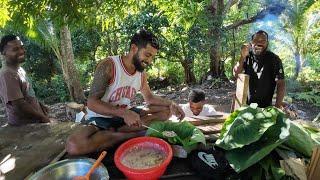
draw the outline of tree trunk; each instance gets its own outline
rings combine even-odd
[[[113,55],[112,50],[112,45],[110,35],[110,33],[107,33],[105,34],[107,42],[106,44],[107,46],[107,52],[108,52],[107,56],[112,56]]]
[[[235,67],[234,66],[236,63],[237,62],[236,57],[236,51],[237,53],[236,44],[235,35],[235,31],[233,28],[232,32],[233,44],[232,56],[232,60],[231,67]],[[230,71],[230,73],[233,74],[233,68],[230,68],[231,73]]]
[[[113,34],[112,32],[113,38],[113,42],[112,46],[113,50],[111,51],[113,51],[113,55],[118,55],[118,48],[119,50],[118,46],[119,44],[118,39],[115,32]]]
[[[294,77],[292,78],[297,79],[301,70],[301,53],[300,55],[299,51],[296,51],[294,55],[295,57],[295,62],[296,66],[295,68]]]
[[[61,44],[61,50],[62,64],[61,64],[63,72],[64,78],[68,87],[69,93],[72,100],[76,102],[81,103],[85,102],[85,98],[82,86],[79,79],[79,75],[76,69],[74,62],[74,57],[71,39],[71,36],[70,31],[67,25],[63,25],[61,28],[60,32]]]
[[[224,4],[223,0],[219,0],[215,1],[213,0],[210,8],[211,12],[211,15],[214,20],[210,32],[210,39],[212,39],[213,43],[210,49],[210,69],[212,76],[217,77],[218,77],[222,74],[223,70],[221,68],[222,66],[220,65],[221,61],[220,53],[221,41],[222,30],[223,20],[223,16],[222,18],[224,8]]]
[[[94,74],[97,63],[96,60],[95,56],[96,58],[96,53],[98,49],[98,47],[101,45],[97,44],[96,44],[93,51],[91,58],[90,58],[92,62],[91,65],[91,73]]]
[[[184,60],[186,61],[182,61],[185,63],[182,63],[182,65],[184,69],[185,79],[185,83],[189,85],[191,84],[195,84],[196,83],[196,79],[193,71],[193,63],[188,63],[188,60]]]
[[[221,38],[222,34],[221,30],[221,26],[215,24],[211,32],[211,37],[214,41],[210,49],[210,71],[212,76],[215,77],[219,77],[223,75],[224,71],[223,67],[225,66],[221,63],[225,63],[221,60],[220,48],[221,50]]]

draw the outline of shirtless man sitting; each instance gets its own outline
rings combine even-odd
[[[66,145],[67,152],[71,155],[77,155],[84,154],[105,149],[128,139],[139,136],[142,129],[141,125],[150,123],[154,120],[167,120],[173,114],[182,119],[184,116],[184,112],[177,104],[170,100],[165,99],[155,95],[151,91],[147,81],[147,76],[144,70],[147,66],[151,64],[153,59],[157,53],[159,46],[158,41],[154,34],[145,30],[141,30],[131,37],[130,50],[127,55],[119,56],[111,56],[101,61],[97,66],[95,73],[87,104],[88,108],[87,121],[89,125],[81,127],[68,138]],[[139,90],[148,105],[144,110],[129,106],[131,101]]]

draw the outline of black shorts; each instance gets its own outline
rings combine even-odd
[[[101,129],[108,129],[112,127],[113,128],[117,129],[125,125],[124,119],[120,117],[113,117],[109,118],[103,117],[91,117],[87,122],[88,124],[92,124],[96,126]],[[139,114],[142,110],[142,109],[134,107],[128,110],[130,110],[135,112]]]

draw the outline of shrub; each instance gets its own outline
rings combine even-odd
[[[60,102],[64,102],[69,100],[69,95],[67,87],[62,76],[63,75],[54,75],[49,81],[45,79],[40,80],[33,78],[33,87],[35,91],[38,98],[46,103],[50,104]]]

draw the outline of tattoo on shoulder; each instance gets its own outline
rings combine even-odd
[[[112,65],[110,61],[108,60],[104,60],[103,62],[99,63],[95,71],[94,76],[94,77],[90,91],[89,96],[95,96],[102,97],[104,94],[108,85],[109,79],[111,78],[110,75],[109,75],[112,69]]]

